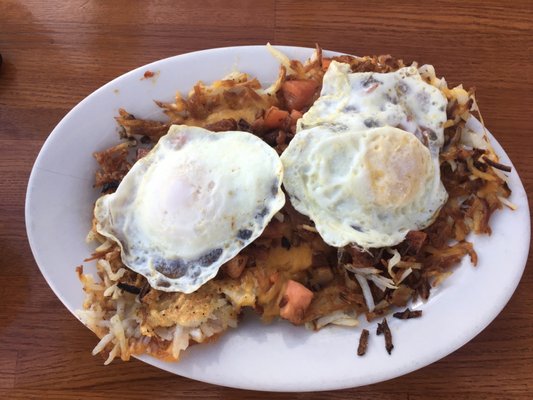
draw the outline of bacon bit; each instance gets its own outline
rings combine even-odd
[[[412,311],[408,308],[403,311],[394,313],[393,316],[395,318],[404,320],[407,319],[418,318],[422,316],[422,310],[418,310]]]
[[[152,78],[155,74],[155,73],[149,70],[148,70],[146,71],[145,71],[144,75],[143,75],[145,79]]]
[[[237,130],[238,125],[236,121],[232,118],[228,118],[230,119],[224,119],[205,125],[204,128],[213,132],[232,131]]]
[[[484,162],[485,162],[492,167],[505,172],[511,172],[512,170],[513,169],[509,166],[504,165],[494,161],[489,158],[485,156],[482,157],[482,158]]]
[[[142,287],[141,287],[139,295],[139,299],[141,300],[150,292],[151,288],[151,287],[148,281],[146,281]]]
[[[131,285],[124,283],[119,282],[117,285],[118,288],[129,293],[134,294],[138,294],[141,292],[141,288],[137,287],[138,286]]]
[[[467,161],[467,165],[469,169],[475,177],[487,180],[488,181],[494,181],[498,179],[495,176],[488,173],[482,171],[475,167],[474,162],[472,158],[468,158]]]
[[[393,343],[392,342],[392,335],[386,319],[385,317],[382,322],[383,323],[378,323],[376,333],[379,337],[383,332],[385,339],[385,346],[388,353],[390,355],[394,347]]]
[[[369,332],[367,329],[363,329],[360,336],[359,341],[359,343],[357,353],[358,356],[364,356],[367,350],[369,336]]]

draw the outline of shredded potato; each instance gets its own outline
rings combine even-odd
[[[106,354],[106,365],[116,357],[126,360],[132,355],[146,353],[165,360],[178,360],[182,351],[192,344],[212,340],[229,328],[236,327],[241,308],[252,307],[266,323],[279,317],[285,301],[284,294],[290,280],[312,291],[313,297],[304,314],[294,320],[315,331],[329,324],[356,326],[358,315],[365,315],[369,321],[417,298],[427,299],[432,288],[448,277],[459,262],[467,255],[474,266],[478,261],[472,244],[467,241],[469,234],[491,234],[489,220],[494,211],[505,206],[515,208],[508,198],[511,193],[502,170],[507,171],[507,167],[501,165],[488,140],[466,129],[465,124],[472,110],[478,111],[473,90],[465,90],[461,85],[450,89],[444,79],[437,78],[433,66],[420,67],[420,72],[426,81],[440,89],[448,99],[445,143],[441,153],[441,177],[450,197],[433,224],[422,231],[410,232],[405,241],[391,248],[362,251],[353,245],[338,249],[324,243],[311,221],[286,204],[258,239],[220,270],[216,277],[191,294],[159,292],[148,285],[146,279],[122,264],[118,246],[100,236],[93,227],[88,237],[101,243],[89,260],[97,260],[98,283],[79,266],[77,271],[87,297],[78,317],[101,339],[92,352]],[[96,175],[95,186],[107,194],[114,191],[135,160],[129,153],[137,146],[137,159],[166,132],[171,124],[184,124],[205,127],[214,131],[235,130],[248,131],[258,136],[281,153],[294,136],[296,121],[307,109],[288,110],[282,87],[286,81],[309,80],[321,85],[323,75],[331,60],[348,63],[354,72],[392,72],[404,66],[403,61],[388,56],[324,58],[320,47],[307,63],[289,59],[277,50],[267,46],[281,64],[278,80],[265,91],[258,81],[242,73],[235,73],[209,86],[199,82],[184,99],[179,93],[172,104],[157,102],[169,120],[163,122],[139,119],[122,109],[116,119],[127,141],[93,155],[101,168]],[[271,122],[265,123],[265,114],[272,106],[280,117],[274,129]],[[201,310],[204,318],[198,318],[194,310]],[[139,143],[146,145],[142,152]]]

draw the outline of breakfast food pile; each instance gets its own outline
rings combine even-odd
[[[165,360],[178,360],[181,352],[191,344],[213,340],[230,327],[235,328],[244,308],[253,309],[265,323],[280,318],[316,331],[328,325],[356,326],[361,315],[372,321],[419,298],[427,300],[432,287],[438,286],[467,254],[475,266],[477,257],[472,244],[466,240],[468,233],[490,234],[490,214],[505,205],[513,209],[506,174],[510,169],[500,163],[486,136],[471,131],[466,125],[471,111],[478,112],[473,92],[459,86],[450,89],[443,78],[438,79],[432,66],[406,65],[390,56],[324,58],[319,47],[307,62],[292,60],[270,47],[281,64],[278,78],[268,89],[244,73],[234,73],[210,85],[198,82],[185,99],[179,93],[173,103],[157,103],[168,117],[168,122],[140,119],[121,109],[117,118],[124,141],[94,155],[100,166],[95,184],[104,193],[96,202],[89,240],[100,242],[90,260],[96,260],[99,281],[77,269],[87,297],[79,317],[101,340],[92,352],[107,354],[106,364],[119,357],[127,361],[131,355],[146,353]],[[385,335],[389,354],[392,349],[391,333],[385,319],[377,331]],[[420,310],[395,313],[396,318],[406,319],[420,316]],[[358,354],[366,352],[369,331],[363,330]]]

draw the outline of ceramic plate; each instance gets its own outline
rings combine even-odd
[[[147,356],[138,357],[143,361],[176,374],[202,381],[233,387],[261,390],[286,391],[311,391],[343,388],[369,384],[397,377],[425,366],[449,354],[472,339],[496,317],[511,297],[521,277],[528,253],[530,232],[527,196],[514,168],[508,184],[514,191],[510,200],[519,207],[515,212],[506,209],[496,213],[491,222],[493,236],[473,238],[479,258],[478,267],[473,267],[467,259],[444,284],[435,290],[427,303],[418,303],[413,306],[424,311],[423,318],[406,321],[389,318],[395,346],[391,356],[386,353],[382,336],[371,335],[367,353],[363,358],[355,355],[361,328],[330,327],[315,333],[283,322],[263,325],[252,315],[246,315],[238,329],[229,331],[215,343],[193,346],[186,351],[179,363],[166,363]],[[197,81],[209,82],[219,79],[236,68],[258,78],[265,86],[274,81],[278,73],[278,63],[263,45],[214,49],[186,54],[158,61],[129,72],[98,89],[69,112],[53,131],[45,143],[33,167],[27,192],[26,207],[27,232],[33,253],[41,271],[53,291],[71,312],[81,308],[84,295],[74,270],[95,248],[84,241],[90,227],[93,204],[99,193],[92,187],[96,165],[91,153],[118,143],[117,126],[114,119],[120,106],[139,117],[165,120],[164,116],[152,100],[172,101],[176,90],[186,94]],[[291,58],[304,60],[311,56],[313,49],[277,47]],[[512,164],[503,150],[494,139],[494,147],[504,164]],[[156,73],[152,79],[142,79],[146,70]],[[469,123],[477,130],[483,129],[473,118]],[[96,271],[94,265],[86,264],[86,272]],[[372,324],[362,323],[363,327],[369,325],[373,333],[376,327]]]

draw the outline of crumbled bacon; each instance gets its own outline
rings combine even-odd
[[[376,333],[378,336],[382,334],[384,335],[385,341],[385,346],[388,353],[390,355],[394,347],[393,343],[392,342],[392,334],[388,325],[387,320],[385,317],[382,322],[383,323],[378,323],[376,331]]]
[[[412,311],[408,308],[401,312],[397,312],[393,314],[393,317],[399,319],[407,319],[418,318],[422,316],[422,310],[416,310]]]
[[[119,282],[117,285],[118,288],[123,290],[129,293],[134,294],[139,294],[141,290],[141,289],[136,286],[127,284],[125,283]]]
[[[232,118],[228,119],[223,119],[216,122],[205,125],[205,129],[215,132],[229,131],[233,131],[237,130],[237,122]]]
[[[366,354],[368,343],[369,336],[369,332],[366,328],[361,331],[357,353],[358,356],[362,356]]]
[[[483,156],[482,159],[488,164],[494,168],[498,169],[505,172],[511,172],[512,170],[513,169],[509,166],[504,165],[494,161],[489,158],[485,156]]]

